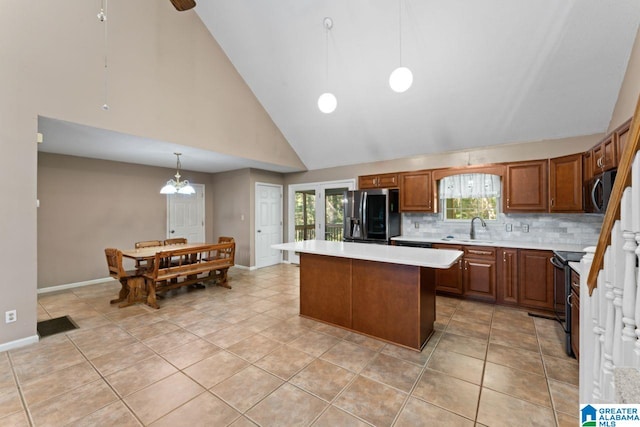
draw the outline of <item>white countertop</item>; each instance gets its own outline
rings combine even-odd
[[[444,244],[472,245],[496,247],[545,250],[556,250],[563,251],[582,252],[587,245],[578,245],[570,243],[556,242],[543,243],[519,241],[495,240],[485,240],[455,239],[436,238],[420,237],[398,236],[390,240],[396,240],[412,242],[445,243]]]
[[[450,268],[464,252],[456,250],[444,250],[361,243],[324,241],[318,240],[307,240],[305,241],[271,245],[275,249],[330,256],[364,260],[434,268]]]

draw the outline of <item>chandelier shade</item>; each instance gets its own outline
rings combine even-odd
[[[188,180],[180,181],[180,169],[181,165],[180,158],[181,153],[174,153],[177,157],[177,170],[175,175],[175,179],[170,179],[166,184],[160,191],[161,194],[187,194],[187,195],[195,193],[195,189],[190,185]]]

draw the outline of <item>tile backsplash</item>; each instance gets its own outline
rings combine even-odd
[[[598,239],[604,215],[594,214],[508,214],[500,213],[497,220],[491,221],[486,221],[487,227],[482,227],[480,221],[475,221],[476,239],[544,243],[556,241],[587,246],[596,244]],[[470,228],[470,221],[443,221],[440,214],[430,214],[406,213],[402,216],[402,235],[412,237],[439,238],[450,236],[457,238],[469,238]],[[510,223],[511,231],[506,231]],[[528,232],[525,231],[528,225]]]

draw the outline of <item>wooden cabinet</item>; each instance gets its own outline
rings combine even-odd
[[[498,277],[497,298],[498,303],[517,305],[518,303],[518,249],[510,248],[501,248],[498,253],[499,273]]]
[[[507,164],[503,197],[504,213],[517,212],[547,212],[548,208],[547,184],[548,180],[547,166],[548,160],[527,161]]]
[[[571,275],[571,295],[570,299],[571,307],[571,347],[576,358],[579,362],[579,349],[580,327],[580,275],[572,270]]]
[[[527,307],[550,311],[553,311],[553,267],[549,260],[553,255],[552,251],[522,249],[519,251],[518,270],[518,297],[519,305]]]
[[[630,134],[630,129],[631,119],[630,119],[618,128],[617,128],[615,132],[616,136],[616,144],[617,164],[619,164],[622,156],[626,147]]]
[[[361,189],[386,188],[398,188],[398,173],[390,173],[388,174],[382,174],[359,176],[358,181],[358,188]]]
[[[583,212],[583,181],[582,158],[582,154],[574,154],[572,155],[555,158],[549,160],[549,212]]]
[[[463,270],[464,256],[448,269],[435,269],[436,291],[441,292],[445,292],[449,294],[459,295],[463,295]],[[440,249],[463,250],[463,247],[458,245],[440,244],[433,244],[433,249]]]
[[[617,165],[616,141],[615,134],[611,134],[604,140],[597,145],[592,150],[592,168],[595,174],[615,168]]]
[[[434,212],[435,200],[435,195],[433,191],[432,176],[431,171],[418,171],[414,172],[401,173],[399,177],[400,181],[400,212]]]
[[[593,176],[592,161],[591,156],[592,158],[592,154],[590,150],[582,154],[583,168],[583,182],[588,182]]]
[[[466,246],[444,244],[433,244],[434,249],[445,249],[460,250],[464,252],[463,256],[449,269],[436,269],[435,275],[436,281],[436,291],[450,294],[463,296],[490,302],[496,302],[496,285],[497,281],[496,260],[496,247]]]
[[[464,246],[463,275],[463,283],[464,295],[490,302],[496,302],[496,248],[476,246]]]

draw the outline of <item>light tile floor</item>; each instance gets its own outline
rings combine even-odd
[[[81,327],[77,330],[44,338],[37,344],[0,354],[0,425],[5,426],[130,426],[257,426],[423,426],[578,426],[578,363],[563,353],[561,328],[555,321],[527,316],[525,311],[438,296],[436,332],[422,352],[412,351],[298,316],[299,298],[298,267],[283,264],[251,272],[234,268],[230,273],[232,290],[211,286],[203,290],[177,290],[161,300],[159,311],[140,304],[122,309],[108,305],[120,286],[112,282],[39,296],[38,320],[69,314]]]

